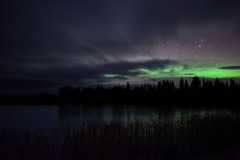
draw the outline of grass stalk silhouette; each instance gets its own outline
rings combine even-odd
[[[77,127],[65,129],[63,134],[55,132],[47,135],[37,133],[31,134],[27,132],[22,136],[10,134],[3,130],[0,132],[0,159],[14,159],[18,158],[29,159],[185,159],[222,152],[225,149],[240,145],[240,118],[226,113],[216,113],[212,114],[193,114],[179,117],[175,119],[171,118],[165,119],[158,118],[147,120],[140,119],[124,122],[118,120],[104,121],[89,121]]]

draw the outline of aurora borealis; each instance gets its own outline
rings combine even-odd
[[[100,84],[106,85],[131,83],[154,82],[160,79],[176,79],[181,77],[190,78],[194,76],[209,78],[229,78],[240,79],[240,2],[236,0],[137,0],[54,0],[39,0],[33,1],[27,0],[23,2],[15,0],[2,0],[0,4],[0,18],[1,22],[0,31],[0,94],[22,94],[56,92],[58,88],[66,84],[74,86],[86,86]]]
[[[219,61],[215,60],[214,62],[216,63],[211,63],[205,60],[198,60],[198,63],[187,63],[189,67],[185,67],[177,65],[173,65],[162,69],[151,70],[145,69],[143,68],[138,70],[143,74],[141,75],[143,75],[151,77],[162,78],[169,77],[167,78],[174,77],[191,77],[196,76],[208,78],[238,78],[240,77],[240,73],[239,69],[233,69],[229,66],[231,68],[225,69],[224,69],[218,66],[226,66],[224,62]],[[237,63],[232,62],[227,64],[232,65],[234,64],[237,65]]]

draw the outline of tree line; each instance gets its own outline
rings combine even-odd
[[[229,105],[234,106],[238,105],[238,96],[240,92],[240,84],[232,79],[227,82],[222,81],[217,78],[214,80],[205,80],[204,78],[200,79],[199,77],[195,76],[190,83],[185,79],[181,78],[177,87],[172,80],[164,80],[160,81],[156,84],[145,83],[140,85],[131,85],[128,81],[126,85],[115,85],[111,87],[105,87],[101,85],[98,85],[94,87],[79,87],[75,88],[68,86],[64,86],[59,89],[59,99],[60,103],[66,103],[89,104],[127,104],[160,105]]]

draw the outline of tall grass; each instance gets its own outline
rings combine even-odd
[[[217,114],[207,114],[203,115],[195,114],[180,117],[176,119],[171,118],[167,119],[158,118],[149,120],[136,119],[127,123],[116,120],[106,122],[90,121],[82,124],[78,127],[65,129],[64,134],[54,133],[47,136],[35,134],[31,135],[27,133],[20,137],[8,134],[2,131],[0,135],[0,158],[9,159],[16,157],[20,157],[24,159],[97,159],[150,159],[191,159],[199,156],[222,152],[225,149],[240,145],[240,118],[226,113]]]

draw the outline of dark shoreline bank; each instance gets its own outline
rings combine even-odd
[[[151,107],[152,106],[164,107],[169,106],[169,107],[173,106],[186,107],[198,106],[215,107],[219,107],[236,108],[240,107],[239,98],[239,94],[235,94],[230,96],[223,95],[221,96],[207,95],[209,99],[205,99],[205,96],[188,96],[191,98],[186,98],[186,96],[171,96],[171,94],[167,94],[163,95],[148,97],[140,96],[139,98],[135,97],[131,100],[127,99],[132,96],[125,97],[125,95],[118,97],[89,97],[81,98],[83,97],[62,97],[58,95],[40,95],[18,96],[0,96],[0,105],[59,105],[63,106],[72,105],[103,105],[120,106],[124,105],[147,106]]]
[[[44,104],[48,105],[55,104],[60,105],[62,104],[83,105],[147,105],[151,106],[155,105],[160,107],[163,106],[197,106],[195,105],[216,106],[240,107],[239,97],[240,93],[240,84],[231,79],[230,79],[229,83],[221,81],[216,78],[214,81],[210,80],[205,80],[204,77],[201,81],[198,77],[193,77],[192,82],[188,84],[188,81],[181,78],[179,83],[179,87],[177,88],[173,81],[167,80],[159,81],[157,85],[153,84],[147,84],[135,85],[131,86],[129,82],[127,82],[126,86],[120,85],[109,87],[105,87],[101,85],[97,85],[96,87],[88,87],[82,88],[78,87],[76,88],[68,86],[60,87],[58,95],[44,94],[35,95],[15,96],[0,96],[0,104],[33,104],[35,105],[40,104],[40,105]]]

